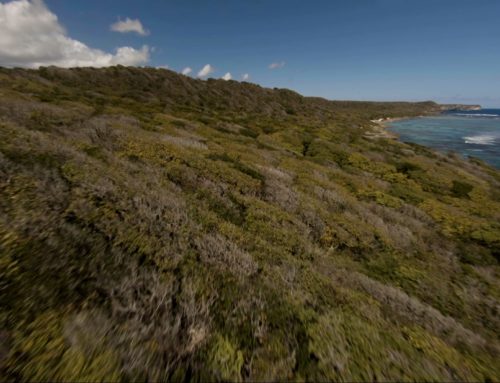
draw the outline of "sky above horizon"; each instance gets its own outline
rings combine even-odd
[[[360,0],[356,1],[342,0],[257,0],[249,1],[227,0],[152,0],[148,1],[116,0],[0,0],[0,66],[17,66],[36,67],[40,65],[87,66],[130,65],[164,67],[198,78],[209,77],[251,81],[267,87],[291,88],[304,95],[324,97],[330,99],[434,101],[444,103],[461,103],[480,104],[484,107],[500,107],[500,0]]]

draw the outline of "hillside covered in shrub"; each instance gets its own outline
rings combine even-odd
[[[374,119],[435,113],[441,108],[435,103],[380,103],[336,101],[305,97],[286,89],[266,89],[254,84],[217,80],[198,81],[170,71],[150,68],[62,69],[51,67],[38,70],[0,69],[0,278],[1,306],[0,355],[2,380],[41,381],[192,381],[271,381],[275,380],[368,381],[434,380],[443,381],[500,381],[500,317],[500,172],[475,159],[466,160],[375,134]]]

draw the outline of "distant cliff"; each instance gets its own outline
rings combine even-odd
[[[441,104],[439,106],[442,111],[456,111],[461,110],[463,111],[478,110],[482,109],[481,105],[475,105],[455,104]]]

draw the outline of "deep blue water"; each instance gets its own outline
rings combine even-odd
[[[388,126],[391,131],[399,135],[401,140],[431,147],[444,152],[454,151],[466,157],[471,156],[478,158],[500,169],[500,109],[482,109],[477,111],[463,111],[451,112],[437,116],[417,118],[392,122]]]

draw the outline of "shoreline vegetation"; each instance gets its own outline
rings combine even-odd
[[[388,125],[393,122],[398,121],[404,120],[408,119],[422,117],[420,116],[413,117],[402,117],[384,118],[384,117],[369,121],[375,124],[372,131],[365,133],[365,137],[370,138],[376,138],[399,139],[398,135],[388,130]]]
[[[415,119],[422,118],[427,116],[438,115],[442,113],[430,113],[423,115],[410,116],[400,117],[383,117],[369,121],[375,125],[372,131],[366,133],[364,137],[371,138],[380,138],[395,139],[399,140],[400,139],[399,135],[389,130],[389,124],[397,121],[401,121],[411,119]],[[428,148],[431,150],[433,148]]]
[[[198,80],[163,69],[116,66],[102,69],[45,67],[35,70],[0,68],[0,379],[11,381],[499,381],[500,278],[500,172],[478,160],[438,153],[422,146],[388,138],[379,119],[422,116],[443,110],[437,103],[331,101],[301,95],[286,89],[267,89],[251,83],[210,79]]]

